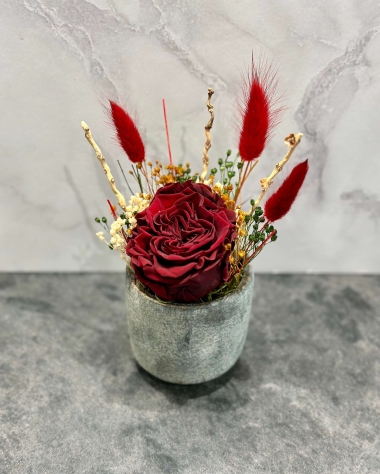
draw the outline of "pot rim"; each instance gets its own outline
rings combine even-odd
[[[251,269],[251,265],[247,266],[243,274],[242,280],[238,287],[234,290],[228,294],[215,300],[202,303],[185,303],[169,302],[163,303],[155,298],[147,294],[138,287],[134,280],[132,283],[141,296],[157,304],[164,306],[170,306],[178,308],[190,308],[204,307],[208,305],[216,305],[223,301],[227,298],[236,294],[243,291],[249,283],[249,279],[253,278],[254,274]],[[134,273],[128,262],[126,268],[126,274],[131,273],[134,279],[136,278]]]

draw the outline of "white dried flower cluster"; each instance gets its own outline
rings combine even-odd
[[[131,196],[129,203],[124,214],[126,218],[123,220],[120,216],[110,225],[109,233],[111,237],[109,242],[105,239],[103,231],[95,234],[99,239],[107,244],[112,250],[116,250],[120,252],[120,257],[125,260],[126,238],[132,234],[132,229],[137,226],[137,221],[134,215],[144,210],[149,206],[151,197],[147,194],[137,193]]]
[[[213,184],[212,190],[218,194],[221,195],[223,194],[223,185],[219,182],[217,182]]]
[[[99,232],[95,234],[97,235],[96,236],[102,241],[106,242],[106,241],[103,234],[104,234],[103,232]]]
[[[129,204],[126,208],[125,216],[129,224],[128,231],[129,233],[136,226],[137,222],[134,216],[135,214],[140,212],[144,210],[149,206],[150,202],[150,196],[147,194],[137,193],[131,196]]]
[[[111,238],[109,242],[105,239],[103,231],[96,233],[96,236],[107,245],[110,249],[120,251],[120,257],[125,260],[125,256],[126,240],[123,233],[123,228],[127,220],[119,218],[112,223],[109,231]]]
[[[126,245],[124,236],[123,235],[123,226],[125,225],[126,221],[127,220],[119,218],[116,220],[111,224],[110,233],[111,236],[110,243],[113,247],[114,250],[117,250],[122,252],[125,253],[125,245]]]

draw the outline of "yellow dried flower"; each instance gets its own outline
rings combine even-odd
[[[170,174],[166,175],[161,176],[160,181],[159,179],[159,184],[165,185],[167,184],[174,183],[175,181],[172,175]]]
[[[222,194],[222,190],[223,188],[221,184],[222,183],[217,182],[217,184],[216,182],[212,189],[213,192],[218,194],[220,195]]]
[[[225,204],[228,209],[234,210],[235,206],[235,201],[232,200],[228,198],[226,200],[225,198]],[[226,196],[228,197],[228,195]]]

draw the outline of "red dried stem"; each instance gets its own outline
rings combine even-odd
[[[166,109],[165,99],[162,99],[163,108],[165,124],[166,134],[168,149],[170,165],[173,165],[172,153],[171,150],[169,132],[168,123]],[[174,171],[175,170],[171,169],[172,176],[174,177]]]
[[[114,208],[114,207],[110,201],[110,200],[107,199],[108,204],[110,208],[112,214],[115,220],[117,220],[118,217]]]

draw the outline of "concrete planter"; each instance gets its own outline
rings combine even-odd
[[[241,354],[246,337],[250,318],[254,281],[253,274],[248,267],[238,289],[224,297],[208,303],[200,304],[163,304],[143,292],[134,284],[134,274],[128,268],[126,279],[126,298],[129,333],[133,353],[138,363],[151,374],[164,381],[180,384],[195,384],[211,380],[223,374],[233,366]]]

